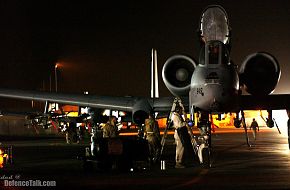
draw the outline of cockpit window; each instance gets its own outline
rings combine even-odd
[[[218,6],[213,6],[209,7],[203,12],[200,23],[201,38],[205,43],[209,41],[216,40],[220,41],[226,44],[229,42],[229,32],[228,19],[225,11],[222,7]]]
[[[200,52],[200,64],[230,64],[229,59],[229,53],[226,47],[226,45],[219,41],[209,41],[211,42],[207,42]]]
[[[219,63],[219,59],[221,51],[221,48],[219,46],[215,46],[211,44],[208,47],[208,51],[209,59],[208,63],[211,64],[217,64]]]

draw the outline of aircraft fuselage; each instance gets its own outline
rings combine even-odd
[[[229,60],[227,54],[227,50],[225,46],[221,42],[217,41],[211,41],[205,45],[204,50],[205,53],[201,52],[200,63],[196,67],[192,76],[189,97],[190,106],[192,107],[211,112],[224,112],[231,111],[237,107],[238,94],[239,88],[239,79],[238,74],[233,64]],[[211,57],[215,58],[215,62]]]

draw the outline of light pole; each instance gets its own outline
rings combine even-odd
[[[57,92],[58,88],[58,86],[57,81],[58,83],[57,78],[57,73],[58,63],[56,63],[55,66],[55,92]]]
[[[58,83],[57,78],[57,73],[58,63],[56,63],[55,66],[55,92],[57,92],[58,88],[58,86],[57,81]],[[55,108],[54,108],[56,112],[58,108],[57,109],[58,105],[55,101],[55,106],[54,104]]]

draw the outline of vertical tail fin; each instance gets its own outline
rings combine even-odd
[[[159,93],[158,80],[158,76],[157,59],[157,49],[156,51],[153,47],[152,49],[151,56],[152,56],[151,63],[151,98],[159,98]]]

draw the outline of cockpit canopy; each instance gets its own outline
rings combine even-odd
[[[216,5],[214,5],[206,8],[201,17],[200,22],[200,29],[199,27],[200,33],[200,37],[203,42],[206,43],[213,40],[217,40],[222,42],[225,44],[229,44],[229,40],[230,34],[229,36],[230,31],[229,27],[227,14],[225,10],[220,6]]]

